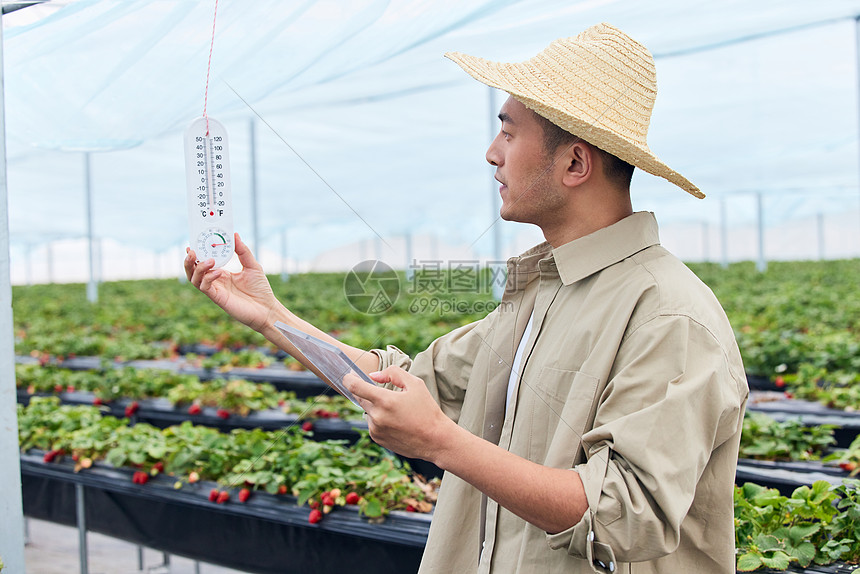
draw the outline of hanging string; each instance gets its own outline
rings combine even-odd
[[[214,44],[215,30],[215,22],[217,15],[217,10],[218,0],[215,0],[215,7],[213,17],[213,21],[212,32],[207,70],[205,90],[204,101],[203,116],[206,120],[206,136],[209,136],[209,124],[207,112],[208,96],[208,89],[211,66],[212,53]]]

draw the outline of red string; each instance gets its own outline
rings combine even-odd
[[[215,0],[215,8],[213,18],[212,35],[210,45],[209,58],[207,68],[206,84],[205,88],[203,116],[206,120],[206,136],[209,136],[209,124],[207,112],[208,96],[208,89],[211,66],[211,62],[215,33],[215,22],[217,15],[217,8],[218,0]]]

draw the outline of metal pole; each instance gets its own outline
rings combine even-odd
[[[825,248],[824,225],[824,213],[817,213],[817,227],[818,249],[818,259],[822,261],[825,257]]]
[[[281,279],[284,283],[289,280],[288,263],[288,231],[285,227],[282,231],[281,238],[282,264]]]
[[[259,261],[261,255],[260,250],[258,216],[257,181],[256,162],[255,129],[255,122],[253,118],[249,121],[250,151],[250,163],[251,179],[250,183],[252,215],[253,241],[253,251]]]
[[[408,230],[405,235],[405,253],[406,257],[405,276],[407,281],[411,282],[414,276],[414,274],[412,244],[412,235]]]
[[[75,492],[77,525],[79,536],[80,574],[88,574],[88,558],[86,530],[85,503],[85,499],[84,488],[82,484],[76,482],[75,487]]]
[[[491,220],[493,223],[493,257],[495,265],[500,265],[502,261],[502,226],[499,220],[501,207],[501,200],[494,177],[495,169],[491,166],[490,188],[491,190],[491,203],[492,209]],[[495,95],[495,88],[489,87],[489,130],[490,142],[494,140],[498,127],[498,112],[496,108]],[[501,300],[505,288],[504,281],[497,280],[493,280],[491,286],[493,296],[495,300]]]
[[[767,268],[767,264],[765,256],[765,245],[764,234],[765,230],[764,221],[763,196],[761,192],[756,193],[757,199],[757,209],[758,231],[758,258],[756,268],[759,272],[764,272]]]
[[[26,278],[26,283],[28,286],[33,284],[32,271],[32,244],[27,242],[25,249],[25,254],[26,264],[25,268]]]
[[[47,260],[48,282],[50,284],[54,283],[53,257],[53,242],[49,242],[47,245],[47,254],[46,252]]]
[[[860,103],[860,15],[855,18],[855,37],[856,53],[857,71],[858,93],[858,103]],[[860,140],[858,143],[858,152],[860,152]],[[858,209],[858,213],[860,214],[860,209]],[[860,167],[860,163],[858,163],[858,167]],[[857,118],[860,118],[859,114]],[[857,188],[860,188],[859,184]]]
[[[85,190],[88,244],[89,270],[89,281],[87,287],[87,298],[89,302],[94,303],[98,301],[98,286],[95,277],[95,248],[93,234],[92,199],[91,196],[91,160],[89,151],[84,153],[85,182]]]
[[[11,573],[25,573],[22,497],[20,471],[20,458],[18,438],[17,403],[15,386],[12,299],[10,259],[5,127],[2,52],[2,18],[0,18],[0,205],[3,209],[0,218],[0,462],[0,493],[0,543],[0,554],[5,564],[4,571]]]
[[[727,198],[724,196],[721,200],[721,241],[722,261],[721,266],[724,268],[728,268],[728,235],[727,212]]]

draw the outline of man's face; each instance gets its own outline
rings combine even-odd
[[[510,96],[503,105],[499,114],[502,123],[500,131],[488,149],[486,155],[487,162],[497,167],[495,178],[502,184],[499,191],[502,199],[501,217],[506,220],[536,224],[540,226],[558,215],[565,197],[554,183],[555,176],[561,166],[552,164],[552,157],[545,149],[543,128],[534,113]]]

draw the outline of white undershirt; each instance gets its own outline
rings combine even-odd
[[[533,324],[534,312],[532,312],[516,351],[508,383],[506,401],[506,414],[509,407],[512,396],[518,382],[518,375],[522,358]]]

